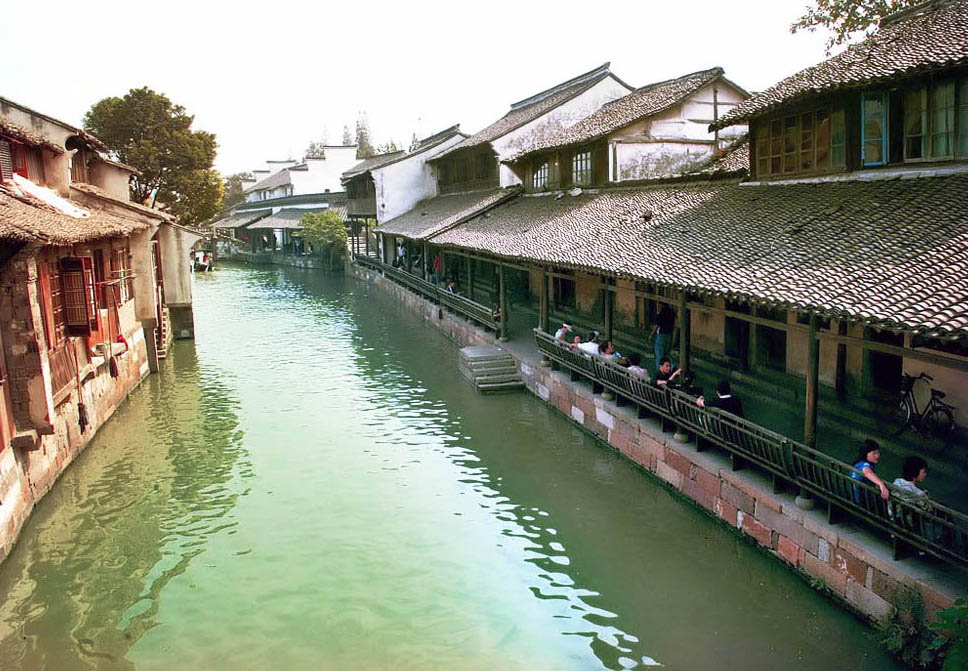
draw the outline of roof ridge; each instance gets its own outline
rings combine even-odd
[[[527,107],[537,103],[559,92],[598,77],[610,74],[610,61],[594,69],[566,81],[558,84],[538,93],[511,104],[510,110],[513,111]]]
[[[633,90],[627,95],[631,95],[638,92],[643,92],[664,85],[684,80],[697,75],[709,73],[715,73],[717,77],[725,73],[724,69],[720,66],[715,66],[712,68],[695,71],[687,74],[648,84]],[[618,100],[622,100],[620,98],[605,104],[610,105]]]
[[[882,28],[935,11],[949,5],[956,4],[965,0],[927,0],[924,2],[898,10],[881,18],[878,24],[878,28]]]

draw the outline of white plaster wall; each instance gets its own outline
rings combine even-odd
[[[162,267],[165,289],[165,297],[167,305],[190,305],[192,301],[192,294],[191,275],[187,261],[189,251],[195,243],[201,238],[182,229],[163,223],[159,228],[157,237],[161,247]]]
[[[492,145],[500,160],[529,147],[537,140],[549,137],[571,126],[586,117],[606,103],[628,94],[631,91],[612,77],[607,77],[574,98],[532,121],[493,141]],[[502,164],[500,168],[500,185],[504,187],[522,183],[507,166]]]
[[[340,175],[359,162],[356,158],[356,147],[326,147],[326,159],[306,159],[307,171],[293,170],[289,172],[291,182],[293,186],[293,195],[299,195],[330,192],[342,192],[343,188],[340,182]]]
[[[441,153],[464,139],[462,135],[456,135],[439,145],[382,168],[372,171],[375,187],[377,207],[377,221],[382,223],[408,212],[420,201],[438,195],[437,182],[427,160]]]
[[[684,172],[697,167],[712,157],[714,149],[712,144],[679,143],[672,141],[628,144],[620,143],[615,145],[618,169],[618,179],[613,181],[623,181]]]
[[[911,358],[904,358],[902,371],[916,377],[923,372],[934,378],[930,385],[923,381],[916,382],[915,393],[919,408],[923,409],[929,401],[931,387],[945,392],[946,396],[942,401],[955,407],[954,416],[956,424],[963,427],[968,426],[968,375],[957,370]],[[966,362],[966,358],[950,354],[944,355]],[[926,352],[936,353],[926,348],[919,348]]]

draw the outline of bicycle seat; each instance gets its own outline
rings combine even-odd
[[[932,397],[939,399],[941,399],[945,398],[946,394],[946,393],[939,390],[932,389],[931,392]]]

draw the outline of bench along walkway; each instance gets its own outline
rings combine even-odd
[[[496,332],[501,331],[501,322],[499,313],[487,306],[455,293],[448,292],[440,289],[434,284],[425,280],[418,276],[386,264],[375,258],[359,255],[353,258],[360,265],[379,272],[389,279],[430,300],[483,326]]]
[[[753,423],[717,409],[698,407],[694,397],[682,391],[654,386],[642,377],[605,359],[572,349],[549,334],[535,329],[535,339],[540,352],[553,363],[571,371],[573,379],[584,377],[596,387],[612,391],[620,403],[627,401],[635,404],[641,417],[651,413],[667,425],[673,425],[694,434],[698,451],[712,445],[728,452],[734,471],[749,463],[772,474],[775,492],[788,485],[797,487],[826,503],[829,523],[834,523],[844,514],[889,536],[893,543],[896,560],[913,547],[955,564],[968,566],[968,515],[924,498],[913,498],[889,484],[891,495],[889,501],[882,500],[878,489],[866,482],[859,482],[851,477],[852,467],[817,450]]]

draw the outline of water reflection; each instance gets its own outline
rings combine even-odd
[[[240,494],[235,478],[247,472],[231,393],[212,371],[201,372],[191,347],[179,346],[160,375],[151,377],[116,414],[40,504],[0,573],[0,656],[6,669],[134,669],[125,656],[131,645],[158,623],[155,617],[164,588],[204,548],[207,536],[237,524],[228,516]]]

